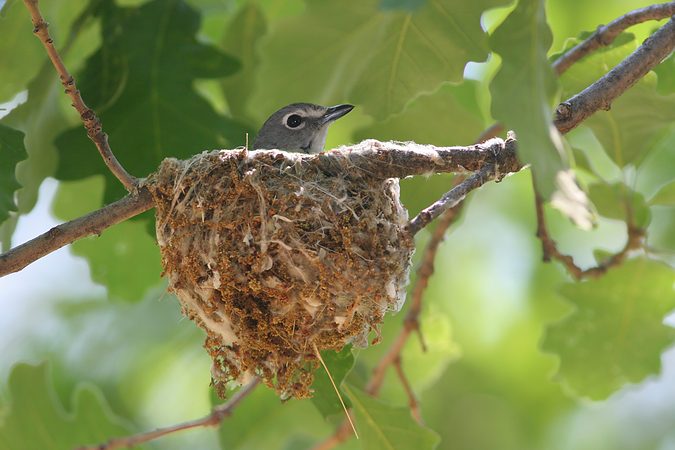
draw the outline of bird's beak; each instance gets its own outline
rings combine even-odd
[[[321,118],[321,123],[326,124],[331,122],[345,115],[351,111],[354,107],[354,105],[346,104],[342,104],[327,108],[326,112]]]

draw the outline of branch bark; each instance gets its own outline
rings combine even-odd
[[[521,169],[515,153],[515,141],[507,145],[502,139],[494,139],[486,143],[464,147],[438,147],[413,143],[387,142],[367,140],[353,146],[341,148],[317,155],[284,152],[275,150],[249,151],[250,157],[265,157],[275,159],[283,159],[290,164],[313,164],[325,172],[357,177],[396,178],[434,173],[476,170],[487,165],[498,167],[504,172],[512,172]],[[148,190],[140,187],[138,192],[80,218],[64,223],[0,256],[0,277],[20,270],[32,262],[80,238],[100,233],[106,228],[154,207]],[[483,184],[497,173],[492,169],[485,172]]]
[[[553,67],[556,73],[560,75],[576,62],[601,47],[610,45],[621,33],[631,26],[651,20],[660,20],[675,15],[675,2],[668,2],[666,3],[653,5],[632,11],[620,17],[606,25],[599,26],[593,34],[585,40],[565,53],[553,63]]]
[[[556,111],[555,125],[561,133],[567,133],[588,117],[600,109],[608,110],[615,99],[628,89],[670,54],[675,46],[675,17],[671,19],[653,34],[633,53],[601,78],[581,92],[559,105]]]
[[[131,194],[115,202],[81,217],[59,225],[40,235],[0,255],[0,277],[12,273],[19,271],[31,263],[56,250],[79,239],[93,235],[100,235],[106,228],[135,216],[153,207],[153,199],[148,189],[139,189],[136,194]]]
[[[414,143],[379,143],[375,141],[363,141],[372,143],[370,151],[363,153],[351,152],[352,148],[347,147],[315,156],[324,170],[329,172],[339,166],[332,158],[345,157],[362,171],[379,174],[389,173],[392,178],[436,172],[448,172],[480,169],[493,160],[494,152],[482,145],[466,147],[442,147],[427,146]],[[559,106],[555,123],[562,133],[568,132],[600,108],[608,108],[612,101],[631,86],[670,53],[675,45],[675,19],[671,20],[649,38],[632,54],[598,81]],[[17,271],[39,258],[82,237],[99,233],[104,229],[120,221],[153,207],[142,192],[136,199],[133,195],[105,207],[106,213],[102,217],[96,212],[59,226],[63,228],[56,232],[50,231],[0,256],[0,276]],[[499,164],[500,170],[507,172],[506,166],[520,166],[515,158],[504,164]],[[46,24],[40,26],[39,17],[35,32],[46,31]],[[59,239],[50,238],[50,233],[64,233]],[[137,208],[127,213],[128,204],[138,204]],[[29,8],[36,0],[24,0]],[[454,197],[450,195],[449,202],[453,202]],[[46,43],[48,51],[52,44]],[[289,161],[295,161],[295,157],[290,157]]]
[[[107,135],[102,129],[102,125],[95,112],[86,105],[81,96],[74,79],[65,66],[59,53],[56,49],[48,30],[48,24],[41,15],[38,4],[38,0],[24,0],[25,5],[31,15],[33,24],[33,31],[41,41],[65,89],[65,93],[71,98],[73,106],[79,114],[89,137],[94,143],[109,170],[113,173],[129,192],[133,192],[136,188],[138,181],[135,177],[131,176],[118,161],[110,148]]]
[[[260,379],[256,378],[235,393],[230,400],[214,408],[210,414],[200,419],[195,420],[130,436],[118,438],[113,438],[106,443],[88,447],[81,447],[75,450],[113,450],[121,448],[130,448],[159,438],[164,436],[188,429],[219,425],[224,419],[230,415],[235,407],[254,390],[259,383]]]

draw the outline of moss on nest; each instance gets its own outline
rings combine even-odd
[[[207,332],[205,347],[213,359],[212,375],[214,384],[221,391],[227,382],[243,382],[251,376],[259,376],[283,398],[308,396],[317,364],[314,348],[339,350],[348,343],[366,347],[371,330],[378,334],[386,310],[399,310],[403,303],[414,243],[404,229],[408,214],[399,202],[398,181],[325,175],[306,155],[293,155],[296,162],[290,165],[282,152],[237,150],[204,153],[185,161],[166,159],[146,183],[156,202],[157,234],[169,287],[181,301],[184,313]]]

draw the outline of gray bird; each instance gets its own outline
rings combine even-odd
[[[287,151],[306,153],[319,153],[323,150],[329,125],[334,121],[350,112],[355,106],[344,104],[328,107],[307,103],[294,103],[280,109],[271,115],[262,126],[253,144],[253,149],[277,149]]]

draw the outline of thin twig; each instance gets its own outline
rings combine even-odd
[[[130,448],[159,438],[166,435],[194,428],[212,426],[217,426],[227,417],[231,415],[235,407],[246,397],[250,394],[259,383],[259,379],[256,378],[236,392],[229,401],[214,408],[210,414],[200,419],[195,420],[130,436],[110,439],[107,443],[91,446],[80,447],[78,450],[112,450],[122,448]]]
[[[568,51],[553,63],[553,67],[556,73],[560,75],[572,65],[590,53],[601,47],[610,45],[620,34],[628,28],[637,24],[652,20],[660,20],[675,15],[675,2],[669,2],[665,3],[652,5],[632,11],[614,20],[608,24],[599,26],[593,34],[583,41]]]
[[[423,210],[414,218],[409,222],[408,227],[409,232],[414,235],[426,226],[445,211],[459,204],[465,198],[468,193],[489,181],[498,177],[498,171],[495,164],[488,164],[482,168],[445,194],[437,201]]]
[[[627,90],[670,54],[675,46],[675,18],[672,18],[646,40],[639,48],[606,74],[594,83],[558,106],[554,123],[561,133],[567,133],[588,117],[600,109],[609,110],[613,101]]]
[[[597,265],[586,269],[582,269],[576,264],[571,256],[560,252],[555,241],[550,236],[547,229],[545,220],[543,200],[539,194],[535,191],[535,206],[537,222],[537,236],[540,240],[542,244],[543,259],[546,263],[553,259],[561,262],[573,277],[578,280],[598,277],[606,273],[609,268],[619,265],[624,261],[630,251],[641,248],[645,232],[644,230],[634,225],[630,208],[627,209],[627,241],[622,249]]]
[[[0,277],[19,271],[31,263],[64,246],[82,238],[93,235],[100,235],[104,230],[113,225],[135,216],[153,207],[153,198],[147,189],[141,188],[134,194],[130,194],[115,202],[81,217],[54,227],[42,234],[0,255]]]
[[[601,47],[610,45],[623,31],[632,26],[651,20],[660,20],[675,15],[675,2],[669,2],[661,4],[653,5],[632,11],[618,18],[606,25],[602,25],[597,28],[595,32],[586,39],[566,52],[551,64],[556,74],[560,76],[575,63],[592,52]],[[504,131],[504,125],[498,122],[493,124],[482,132],[476,142],[482,142],[490,138],[495,137]]]
[[[403,369],[401,354],[394,361],[393,365],[400,381],[408,398],[408,402],[412,417],[421,425],[425,425],[421,413],[419,403],[408,379],[407,378]]]
[[[48,24],[42,16],[38,6],[38,0],[23,0],[31,15],[33,24],[33,31],[39,38],[46,50],[49,57],[59,76],[66,93],[72,99],[72,105],[78,112],[89,137],[94,143],[109,170],[113,173],[129,192],[134,192],[139,181],[127,172],[118,161],[110,148],[107,135],[102,129],[102,124],[94,111],[87,107],[82,98],[73,77],[68,71],[59,53],[56,49],[48,30]]]

